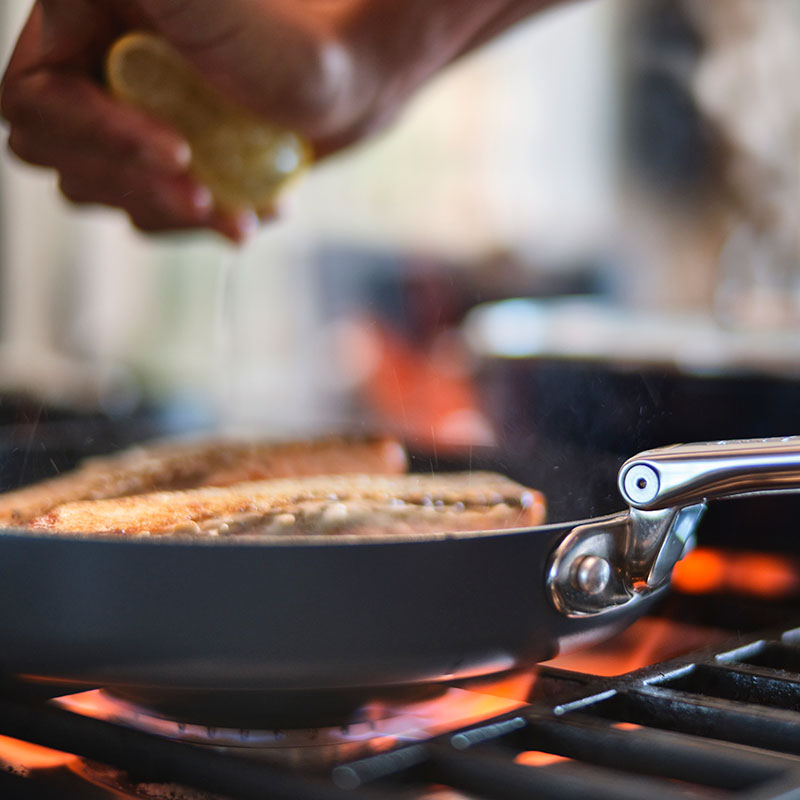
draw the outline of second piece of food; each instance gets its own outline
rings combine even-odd
[[[483,472],[439,474],[379,475],[326,475],[247,482],[222,488],[210,487],[181,491],[157,492],[109,499],[68,502],[33,520],[28,526],[33,529],[69,533],[102,533],[136,535],[192,534],[201,536],[226,534],[365,535],[403,535],[504,529],[537,525],[544,521],[545,505],[542,495],[501,475]]]

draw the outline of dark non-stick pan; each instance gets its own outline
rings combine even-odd
[[[628,460],[620,470],[619,489],[631,508],[625,512],[592,520],[509,531],[399,537],[124,538],[94,535],[70,536],[6,530],[0,536],[0,673],[66,685],[103,686],[122,697],[186,717],[197,715],[220,724],[245,724],[266,714],[281,720],[310,707],[335,714],[370,697],[405,692],[406,688],[522,667],[613,633],[628,625],[666,591],[674,564],[690,546],[707,498],[793,488],[800,474],[800,438],[677,446],[648,451]]]

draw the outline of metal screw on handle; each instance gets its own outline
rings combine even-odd
[[[611,566],[605,558],[593,555],[585,555],[576,561],[572,569],[572,582],[576,589],[590,596],[601,594],[607,587],[611,578]]]
[[[658,472],[653,468],[644,464],[636,464],[626,471],[623,476],[623,487],[626,494],[633,502],[643,504],[650,503],[657,497],[660,485]]]

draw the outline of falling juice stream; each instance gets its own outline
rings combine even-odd
[[[224,429],[230,425],[233,411],[237,401],[237,370],[236,291],[237,283],[244,270],[248,252],[253,246],[251,242],[248,246],[226,248],[220,257],[218,269],[212,362],[216,424],[218,428]]]

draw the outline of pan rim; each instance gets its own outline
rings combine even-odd
[[[223,536],[211,536],[200,533],[135,534],[87,533],[61,533],[53,531],[18,528],[0,528],[0,540],[55,541],[77,544],[101,544],[124,547],[192,547],[197,546],[228,549],[232,548],[251,547],[259,549],[278,547],[298,547],[302,548],[339,547],[358,545],[410,545],[424,543],[448,542],[522,535],[547,535],[560,530],[566,530],[589,523],[593,524],[619,515],[613,514],[571,521],[547,523],[538,526],[470,531],[430,532],[411,534],[340,534],[324,535],[260,534],[254,533]]]

